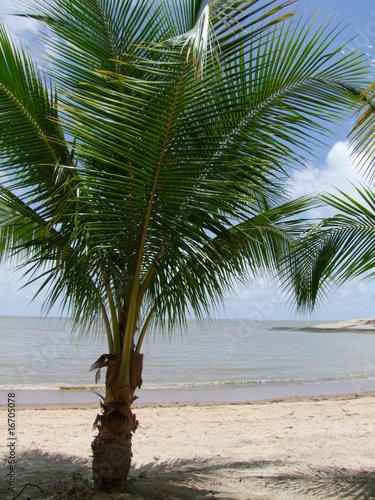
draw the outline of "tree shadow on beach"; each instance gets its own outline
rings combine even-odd
[[[90,459],[85,459],[72,455],[67,455],[47,453],[37,449],[17,454],[16,461],[16,486],[14,492],[9,491],[9,484],[1,484],[0,489],[0,499],[15,499],[20,500],[46,498],[50,495],[56,492],[64,492],[71,482],[74,486],[74,478],[89,478],[91,474],[91,463]],[[5,461],[0,467],[0,473],[2,477],[6,477],[9,472],[9,465]]]
[[[160,499],[188,499],[219,498],[225,500],[233,500],[234,496],[231,485],[264,472],[270,466],[280,465],[280,461],[231,461],[222,457],[204,458],[196,457],[192,459],[177,459],[160,463],[150,463],[139,467],[136,471],[136,476],[147,477],[149,482],[142,481],[128,488],[132,498],[147,499],[151,498]],[[134,498],[134,494],[140,495]]]
[[[267,486],[278,490],[282,489],[295,495],[324,498],[338,498],[356,500],[375,500],[375,470],[353,470],[344,468],[328,467],[330,468],[319,469],[309,468],[309,470],[295,473],[275,476],[267,478]]]
[[[116,499],[147,500],[152,499],[159,500],[218,498],[225,500],[230,500],[234,498],[233,492],[230,488],[231,481],[237,482],[266,471],[267,467],[277,465],[279,462],[255,461],[245,461],[233,462],[220,457],[209,458],[179,459],[163,462],[153,462],[131,470],[126,492],[113,494],[97,492],[93,487],[91,476],[91,461],[70,455],[66,455],[46,453],[39,450],[33,450],[17,455],[17,485],[14,493],[10,494],[6,486],[0,486],[0,498],[5,500],[17,498],[17,500],[38,499],[70,500],[75,499],[91,499],[95,500]],[[8,471],[6,462],[0,468],[0,473],[4,478]]]
[[[269,493],[269,498],[274,498],[282,491],[291,498],[342,498],[367,500],[375,499],[375,470],[354,470],[333,468],[317,469],[311,468],[286,474],[275,474],[275,469],[279,471],[286,465],[279,461],[231,461],[222,457],[182,459],[148,463],[131,469],[126,492],[113,494],[97,492],[93,487],[91,476],[91,460],[69,455],[45,453],[39,450],[30,451],[17,455],[17,485],[14,493],[8,492],[8,484],[0,485],[0,498],[5,500],[12,499],[22,500],[33,499],[67,500],[80,499],[105,500],[109,499],[156,500],[219,498],[223,500],[231,500],[237,497],[236,491],[242,482],[242,491],[251,491],[257,482],[263,493]],[[5,461],[0,467],[0,474],[4,479],[9,471],[8,465]]]

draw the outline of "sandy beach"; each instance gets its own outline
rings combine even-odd
[[[0,498],[12,498],[22,492],[17,498],[80,498],[185,499],[206,498],[239,499],[350,498],[375,498],[375,393],[353,395],[272,400],[259,402],[222,404],[218,403],[134,405],[140,425],[133,439],[134,456],[128,492],[118,495],[96,493],[91,490],[90,446],[93,435],[92,424],[98,411],[96,404],[24,405],[16,408],[16,491],[10,495],[6,481],[9,470],[8,459],[7,406],[0,407],[2,453]]]

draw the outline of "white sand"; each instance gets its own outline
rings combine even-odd
[[[16,495],[29,483],[18,498],[92,498],[172,499],[181,498],[261,499],[328,498],[375,498],[375,474],[368,471],[375,471],[375,393],[358,396],[341,396],[325,398],[311,398],[243,404],[144,406],[135,409],[140,425],[133,439],[134,462],[129,493],[114,495],[95,494],[81,481],[90,478],[91,428],[98,410],[96,406],[51,405],[17,408],[16,447],[17,469]],[[7,408],[3,406],[0,410],[2,456],[0,498],[12,498],[4,480],[9,471],[7,441]]]
[[[362,318],[360,319],[355,319],[336,322],[335,323],[319,324],[308,327],[308,329],[315,330],[348,330],[371,331],[375,330],[375,318]]]

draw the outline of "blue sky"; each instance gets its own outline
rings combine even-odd
[[[270,285],[267,280],[259,280],[250,285],[238,287],[236,297],[227,297],[224,308],[215,315],[230,318],[242,318],[250,320],[289,319],[335,320],[375,316],[375,283],[351,282],[334,291],[322,305],[310,316],[299,316],[288,304],[286,299],[276,285]],[[330,141],[327,148],[319,153],[320,157],[304,175],[296,174],[294,191],[299,194],[306,194],[312,192],[332,190],[333,186],[351,190],[349,181],[361,180],[361,176],[351,164],[345,141],[350,125],[340,131],[338,136]],[[375,0],[299,0],[297,7],[298,11],[319,9],[321,20],[333,11],[349,23],[345,31],[345,39],[357,37],[349,43],[348,50],[362,46],[371,59],[375,59]],[[2,264],[0,268],[0,315],[39,316],[43,298],[31,301],[37,286],[20,289],[20,272],[13,272]],[[31,21],[23,20],[23,24],[7,21],[13,29],[20,29],[27,40],[27,45],[32,45],[36,25]],[[0,15],[9,12],[16,3],[15,0],[0,0]],[[51,312],[58,316],[57,309]]]

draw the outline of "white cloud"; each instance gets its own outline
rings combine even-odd
[[[333,193],[338,194],[337,190],[341,190],[356,198],[356,191],[353,185],[358,185],[365,182],[364,177],[355,165],[355,157],[351,158],[351,152],[348,143],[344,142],[337,142],[329,152],[323,165],[318,166],[312,165],[303,171],[296,171],[293,173],[290,185],[290,193],[293,198],[310,194],[327,193]],[[331,209],[325,208],[319,208],[311,212],[311,217],[320,217],[327,216],[331,213]]]

